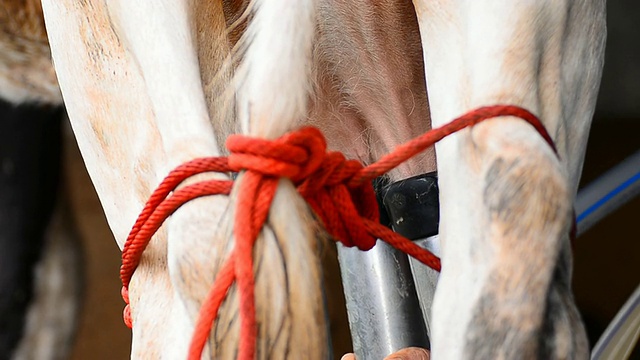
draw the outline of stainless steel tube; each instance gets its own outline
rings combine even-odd
[[[591,360],[628,359],[636,345],[640,336],[640,284],[636,289],[616,315],[594,347],[591,356]]]
[[[374,248],[366,252],[339,246],[339,257],[355,354],[358,359],[380,359],[400,349],[412,346],[430,348],[425,320],[416,289],[410,263],[408,257],[381,241]],[[381,222],[388,225],[395,231],[411,239],[420,239],[436,234],[439,219],[437,177],[432,173],[417,176],[390,184],[383,184],[378,187],[378,199],[381,206]]]
[[[577,231],[578,235],[582,234],[603,218],[629,201],[640,194],[640,151],[637,151],[622,162],[579,191],[576,201],[577,227]]]
[[[431,338],[431,333],[430,329],[431,321],[431,310],[439,273],[425,265],[414,259],[409,258],[417,294],[424,319],[425,326],[427,331],[427,335]],[[430,251],[435,255],[440,257],[440,247],[438,235],[436,235],[423,239],[414,241],[422,247]]]
[[[379,360],[392,353],[406,347],[414,346],[429,348],[428,338],[409,263],[408,257],[384,243],[380,241],[374,248],[364,253],[355,248],[347,248],[339,244],[338,251],[350,327],[352,335],[355,355],[357,359],[370,359]]]

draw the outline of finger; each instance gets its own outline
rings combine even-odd
[[[383,360],[430,360],[430,352],[426,349],[414,347],[409,347],[411,348],[406,348],[388,356]]]
[[[341,359],[342,360],[354,360],[356,359],[354,354],[352,353],[347,353],[349,354],[345,354]]]

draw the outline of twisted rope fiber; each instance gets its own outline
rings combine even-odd
[[[285,177],[291,180],[334,239],[349,247],[355,246],[364,251],[369,250],[380,239],[437,271],[441,268],[440,259],[431,253],[379,223],[379,212],[372,181],[450,134],[488,119],[500,116],[514,116],[525,120],[535,128],[552,148],[556,151],[550,136],[535,115],[520,107],[501,105],[478,108],[439,128],[431,130],[398,147],[392,152],[366,167],[354,160],[348,160],[339,152],[326,152],[326,142],[318,128],[306,127],[289,133],[274,141],[237,135],[229,136],[227,146],[231,153],[229,157],[198,158],[182,165],[170,173],[153,193],[136,221],[124,245],[120,274],[123,285],[122,296],[127,305],[124,311],[125,324],[132,327],[128,290],[132,276],[151,238],[166,219],[185,203],[196,198],[212,195],[228,195],[233,185],[233,180],[210,180],[197,183],[175,190],[180,183],[191,176],[206,172],[244,172],[238,193],[238,202],[234,222],[235,247],[219,272],[201,308],[189,350],[189,359],[200,359],[219,309],[233,283],[237,283],[241,324],[238,359],[254,359],[258,326],[255,317],[254,282],[252,248],[266,220],[280,178]]]

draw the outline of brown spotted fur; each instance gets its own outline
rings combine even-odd
[[[62,100],[51,60],[40,0],[1,0],[0,5],[0,96],[14,102],[38,102],[54,104],[60,104]]]

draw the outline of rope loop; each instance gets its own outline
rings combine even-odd
[[[365,183],[350,186],[351,179],[358,174],[364,167],[360,162],[346,159],[343,154],[336,152],[330,152],[325,155],[322,165],[312,174],[299,184],[298,191],[310,205],[314,212],[321,220],[328,233],[336,240],[348,247],[357,246],[362,252],[370,249],[376,244],[376,239],[366,229],[363,219],[377,221],[379,216],[378,204],[371,183]]]
[[[241,135],[231,135],[225,144],[231,153],[229,157],[229,167],[235,171],[247,170],[263,176],[288,178],[297,186],[300,193],[320,218],[329,234],[346,246],[351,247],[355,246],[364,251],[371,249],[377,240],[367,232],[362,217],[374,221],[378,218],[378,205],[370,184],[365,183],[348,186],[351,181],[364,167],[359,161],[346,159],[343,154],[336,152],[326,152],[326,141],[322,133],[317,128],[305,127],[289,133],[275,140],[259,139]]]
[[[182,165],[170,173],[151,196],[135,223],[124,245],[120,272],[123,285],[122,296],[127,305],[124,311],[125,322],[130,328],[132,323],[128,288],[133,274],[149,241],[165,220],[183,204],[198,197],[212,195],[229,195],[234,181],[209,180],[176,189],[181,182],[190,177],[205,172],[246,172],[239,185],[234,227],[235,245],[230,256],[223,265],[203,304],[197,320],[189,352],[189,359],[200,359],[220,306],[234,281],[238,287],[240,318],[240,341],[238,358],[245,360],[254,359],[257,335],[255,311],[253,261],[253,246],[265,222],[280,178],[290,179],[321,221],[329,234],[346,246],[355,246],[362,250],[372,249],[378,239],[411,256],[437,271],[441,268],[440,259],[431,253],[379,223],[379,209],[372,183],[373,179],[385,173],[450,134],[488,119],[499,116],[516,116],[530,123],[555,150],[551,138],[535,115],[520,107],[505,105],[499,105],[476,109],[439,128],[434,129],[400,146],[374,163],[365,167],[357,161],[347,159],[340,153],[326,151],[327,143],[319,129],[305,127],[274,140],[270,140],[233,135],[228,138],[227,146],[231,153],[230,157],[200,158]]]
[[[326,141],[318,129],[311,127],[306,127],[287,134],[275,140],[270,140],[239,135],[230,135],[225,143],[231,154],[228,158],[230,168],[234,171],[251,170],[264,176],[282,177],[289,178],[295,183],[307,177],[321,165],[326,151]]]

